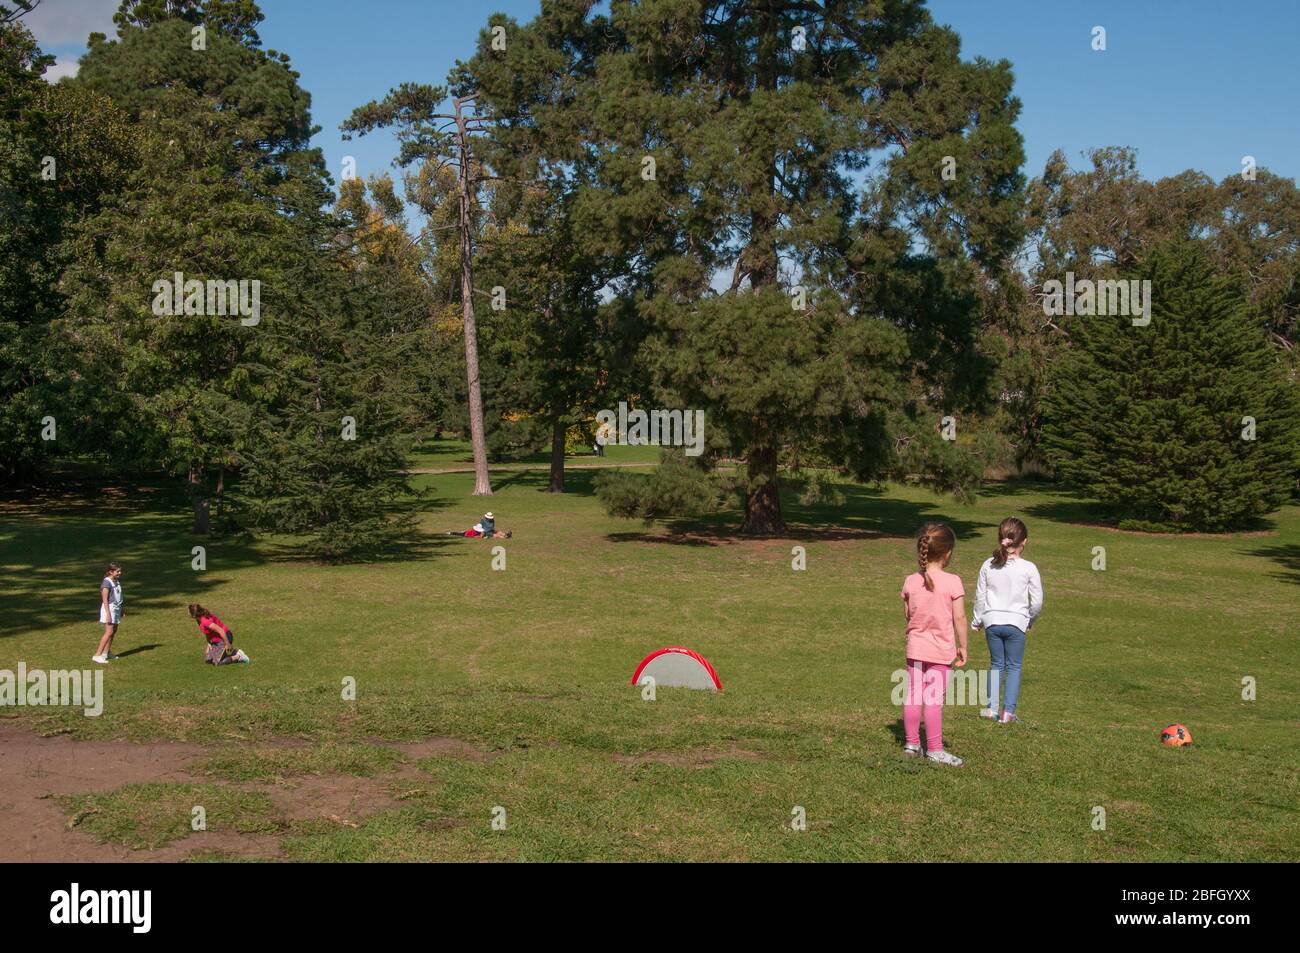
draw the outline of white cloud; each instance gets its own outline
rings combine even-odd
[[[64,77],[72,77],[76,75],[79,69],[79,58],[59,57],[54,64],[45,71],[43,78],[48,82],[53,83]]]
[[[22,22],[32,31],[41,47],[47,50],[62,46],[74,46],[83,48],[90,32],[101,32],[112,38],[116,32],[112,19],[119,5],[118,0],[41,0],[40,4],[30,13],[22,17]]]

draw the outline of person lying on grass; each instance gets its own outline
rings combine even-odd
[[[494,514],[490,511],[485,513],[481,520],[468,530],[462,532],[458,531],[448,531],[447,536],[461,536],[465,538],[481,538],[504,539],[512,538],[512,531],[503,532],[495,530]]]
[[[198,604],[190,604],[188,608],[189,614],[198,624],[201,633],[206,637],[208,644],[204,659],[206,664],[221,665],[239,662],[246,663],[250,661],[247,654],[233,646],[233,632],[214,614]]]

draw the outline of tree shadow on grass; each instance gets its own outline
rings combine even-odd
[[[124,626],[136,610],[183,610],[188,603],[205,601],[238,570],[274,562],[309,564],[283,537],[268,536],[256,540],[247,533],[201,536],[190,532],[191,513],[185,488],[164,482],[98,484],[90,481],[68,483],[4,496],[0,502],[0,638],[60,625],[84,622],[92,629],[99,625],[99,585],[109,560],[123,565]],[[416,531],[358,562],[369,563],[429,559],[451,541]],[[395,506],[393,510],[413,517],[426,510],[451,504],[428,495]],[[207,570],[193,569],[193,546],[204,546]]]
[[[107,482],[70,476],[54,484],[0,491],[0,521],[18,518],[80,515],[129,516],[164,511],[187,512],[189,507],[188,499],[183,490],[175,481],[152,480]]]
[[[1051,521],[1091,527],[1118,528],[1119,517],[1112,509],[1086,497],[1076,492],[1057,489],[1054,494],[1055,499],[1030,505],[1024,510],[1028,516]]]
[[[1002,479],[986,479],[977,490],[977,495],[982,498],[1004,498],[1035,494],[1043,494],[1060,495],[1066,491],[1061,484],[1042,478],[1012,476]]]
[[[1172,539],[1189,538],[1215,539],[1226,538],[1235,533],[1260,533],[1276,529],[1276,522],[1266,517],[1253,518],[1225,532],[1181,532],[1172,528],[1165,532],[1120,525],[1129,515],[1116,506],[1097,501],[1077,490],[1050,485],[1042,486],[1041,492],[1051,493],[1053,499],[1033,504],[1024,509],[1027,516],[1084,527],[1106,529],[1132,534],[1166,536]],[[1013,496],[1026,491],[1026,487],[1008,487],[1002,495]],[[1028,484],[1028,489],[1033,489],[1035,484]]]
[[[413,454],[423,463],[435,463],[440,465],[464,462],[473,463],[472,447],[466,442],[456,439],[446,439],[430,435],[413,446]]]
[[[1283,544],[1252,550],[1241,550],[1241,554],[1266,558],[1272,560],[1279,566],[1281,571],[1270,573],[1271,577],[1282,581],[1300,585],[1300,544]]]
[[[829,502],[805,504],[796,496],[802,489],[802,482],[788,479],[781,483],[781,505],[788,527],[786,531],[769,536],[742,535],[739,531],[742,516],[738,508],[704,518],[664,520],[668,535],[651,531],[608,534],[606,538],[615,542],[639,542],[710,546],[759,539],[822,541],[868,540],[885,538],[910,539],[928,521],[946,521],[960,541],[976,537],[980,529],[996,524],[955,517],[944,511],[945,501],[921,502],[887,496],[884,490],[852,484],[841,484],[833,487],[843,498],[843,504]]]
[[[186,516],[77,510],[69,514],[62,509],[40,518],[7,519],[11,513],[0,513],[0,564],[6,578],[0,594],[0,638],[58,625],[84,622],[90,630],[98,626],[100,600],[99,585],[109,560],[123,565],[124,625],[128,625],[133,611],[163,609],[182,611],[187,603],[200,600],[228,580],[227,572],[263,563],[267,557],[245,541],[206,538],[192,535]],[[195,571],[192,567],[192,546],[204,545],[209,571]]]
[[[636,468],[602,467],[600,468],[566,469],[564,475],[564,490],[562,495],[581,497],[596,497],[595,481],[604,472],[617,472],[623,469],[640,469]],[[550,479],[548,470],[520,471],[512,475],[526,478],[512,481],[517,485],[534,487],[538,492],[549,492]],[[646,467],[647,472],[653,467]]]
[[[314,559],[303,552],[299,545],[290,541],[270,539],[263,540],[259,548],[267,562],[279,564],[295,564],[321,566],[365,565],[421,561],[440,556],[451,556],[457,554],[445,550],[454,540],[441,532],[424,532],[417,528],[408,533],[394,538],[377,549],[369,550],[348,559]]]

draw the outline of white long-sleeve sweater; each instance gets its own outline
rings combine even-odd
[[[1034,563],[1021,558],[1009,558],[1002,568],[995,568],[991,557],[981,567],[977,583],[972,628],[984,628],[991,625],[1013,625],[1026,632],[1041,611],[1043,604],[1043,590],[1040,574]]]

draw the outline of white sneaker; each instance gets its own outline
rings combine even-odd
[[[922,752],[919,744],[914,745],[912,744],[905,744],[903,751],[905,755],[917,756],[921,755]]]
[[[104,655],[96,655],[92,657],[92,661],[101,664],[106,664],[109,662],[109,658]]]
[[[990,708],[984,708],[979,713],[979,717],[993,720],[997,720],[999,716],[997,712]]]
[[[1000,720],[1000,724],[1007,724],[1017,722],[1018,720],[1017,716],[1013,713],[1008,712],[1004,712]]]
[[[250,659],[242,649],[236,650],[235,657],[238,662],[245,663],[250,662]]]
[[[956,767],[960,767],[964,763],[962,759],[944,750],[930,751],[927,755],[928,759],[940,764]]]

